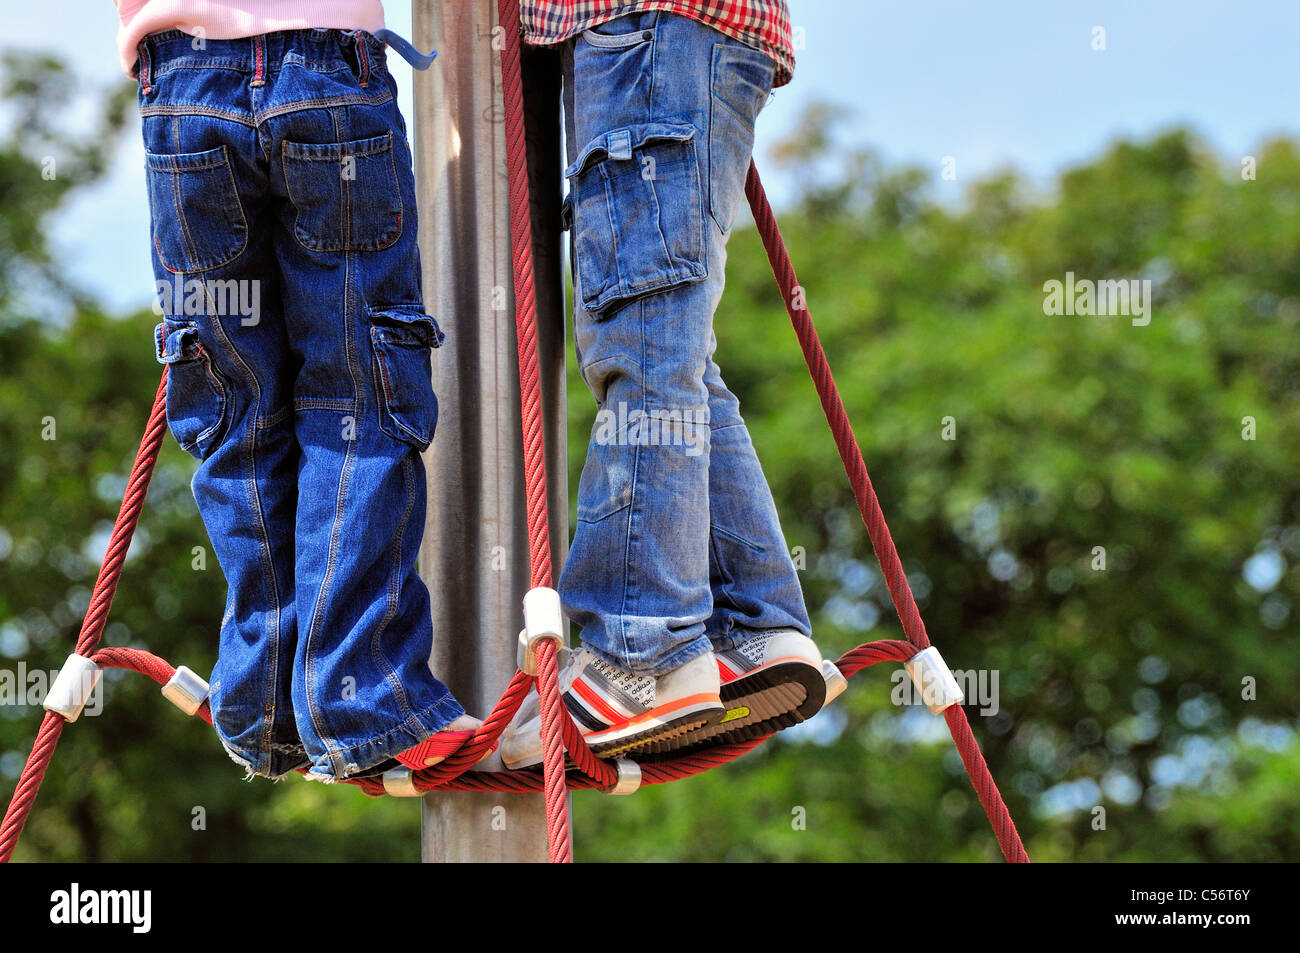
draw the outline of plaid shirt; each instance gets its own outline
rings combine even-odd
[[[542,45],[559,43],[592,27],[626,14],[647,11],[664,11],[695,19],[771,56],[776,62],[775,87],[790,82],[794,65],[794,55],[786,0],[519,0],[525,42]]]

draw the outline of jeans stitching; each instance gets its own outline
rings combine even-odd
[[[252,405],[246,415],[247,422],[243,428],[241,457],[245,464],[245,482],[250,506],[255,518],[255,530],[258,540],[260,569],[264,583],[271,595],[270,665],[264,697],[263,746],[270,745],[276,717],[275,691],[278,680],[279,651],[283,605],[274,568],[274,559],[265,522],[264,510],[257,484],[256,420],[263,396],[261,383],[252,369],[239,353],[219,319],[213,321],[213,332],[240,369],[253,396]],[[216,314],[216,304],[205,285],[205,299],[210,312]]]
[[[346,501],[354,460],[355,441],[347,441],[336,503],[336,517],[330,533],[328,562],[306,648],[305,676],[309,715],[317,735],[323,739],[327,755],[333,760],[341,759],[341,755],[332,750],[332,734],[326,727],[323,710],[315,703],[316,695],[313,688],[314,670],[314,636],[319,630],[318,621],[325,611],[326,594],[332,581],[338,555],[339,536],[346,511]],[[353,310],[346,304],[342,311],[342,328],[346,361],[351,382],[354,407],[361,407],[362,396],[353,337]],[[351,253],[343,252],[343,282],[345,302],[353,302],[353,291],[355,256]],[[340,118],[337,110],[331,110],[337,138]]]
[[[329,592],[334,580],[338,551],[338,540],[345,514],[353,460],[352,448],[355,441],[347,441],[335,503],[335,516],[330,531],[327,563],[317,595],[304,652],[304,685],[308,706],[308,712],[314,732],[325,741],[327,755],[333,756],[330,743],[330,732],[324,722],[323,712],[317,703],[315,688],[315,647],[323,626],[323,619],[329,599]]]
[[[138,112],[143,117],[155,115],[202,115],[229,120],[254,128],[261,126],[267,121],[290,112],[355,105],[368,106],[380,106],[393,100],[392,91],[384,88],[383,92],[372,95],[353,94],[304,100],[297,100],[268,109],[246,113],[195,104],[181,103],[155,104],[139,108]]]
[[[350,94],[334,97],[326,97],[313,100],[301,100],[285,104],[254,114],[260,123],[289,112],[320,108],[330,108],[357,105],[379,106],[393,100],[392,92],[385,88],[382,93],[374,95]]]
[[[180,202],[180,172],[174,169],[170,175],[174,207],[177,221],[191,266],[196,265],[198,261],[198,256],[189,231],[187,220]],[[183,271],[189,269],[177,269]]]
[[[391,567],[388,583],[388,606],[384,617],[376,628],[371,640],[372,657],[378,666],[385,669],[385,676],[403,712],[409,717],[413,717],[406,694],[401,684],[400,678],[390,662],[380,649],[379,642],[396,612],[400,589],[401,548],[410,514],[414,506],[415,492],[409,452],[403,459],[402,466],[403,481],[407,491],[406,505],[398,525],[390,551]]]
[[[335,764],[345,763],[348,757],[365,748],[380,745],[393,736],[403,733],[413,733],[413,729],[423,727],[425,719],[449,703],[458,708],[462,708],[450,691],[445,691],[440,698],[420,712],[385,732],[344,748],[336,749],[328,759]],[[449,724],[455,718],[451,718],[445,723]]]
[[[268,416],[255,418],[254,425],[258,430],[267,430],[275,428],[286,419],[292,417],[293,407],[292,403],[287,403],[279,410]]]
[[[345,252],[353,247],[352,222],[352,196],[351,179],[343,176],[341,169],[335,169],[340,184],[342,210],[340,216],[340,232],[341,250]]]
[[[759,553],[763,553],[767,550],[761,545],[749,540],[735,532],[726,528],[715,522],[711,521],[710,526],[711,530],[742,544]]]
[[[341,412],[347,412],[355,410],[355,402],[343,399],[315,398],[294,398],[293,403],[294,410],[323,410]]]
[[[404,229],[404,201],[401,191],[401,182],[397,172],[394,154],[393,134],[390,129],[388,156],[398,203],[397,226],[396,233],[390,242],[380,245],[380,249],[390,247],[398,241]]]
[[[140,108],[139,115],[143,118],[154,116],[203,116],[231,121],[255,129],[259,125],[252,116],[216,107],[207,107],[199,105],[175,104],[156,104]]]
[[[634,448],[627,518],[627,536],[624,555],[623,599],[619,614],[621,639],[623,644],[623,658],[632,657],[632,647],[629,641],[627,612],[629,602],[640,595],[640,587],[635,582],[633,554],[640,542],[640,533],[638,527],[638,507],[640,496],[637,491],[641,476],[642,448],[638,445]],[[648,359],[644,301],[636,303],[640,328],[641,350],[640,359],[642,368],[646,368]],[[647,385],[646,373],[643,369],[639,381],[640,401],[643,412]]]
[[[187,58],[183,61],[173,61],[156,72],[155,79],[169,74],[178,70],[193,70],[226,69],[243,73],[250,73],[243,60],[235,59],[221,59],[217,58],[205,60]]]

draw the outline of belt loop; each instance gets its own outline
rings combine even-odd
[[[151,56],[147,39],[141,39],[137,45],[138,63],[138,74],[140,89],[143,95],[150,95],[153,90],[153,76]]]
[[[252,79],[250,87],[260,87],[265,84],[266,62],[266,46],[264,33],[253,36],[253,64],[254,70]]]
[[[354,31],[351,35],[353,39],[360,69],[360,87],[366,88],[368,84],[370,74],[367,44],[361,31]]]

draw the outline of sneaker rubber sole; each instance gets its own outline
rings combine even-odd
[[[822,709],[826,696],[826,683],[822,672],[800,657],[775,660],[721,686],[720,697],[727,710],[722,720],[693,732],[690,737],[679,741],[674,751],[678,754],[719,745],[737,743],[761,737],[803,722]],[[659,750],[651,749],[652,754],[660,754]]]
[[[726,716],[725,702],[717,695],[704,694],[676,700],[668,705],[658,707],[620,724],[585,734],[584,738],[594,754],[603,759],[618,757],[637,756],[650,752],[661,753],[676,751],[693,731],[718,724]],[[506,765],[513,771],[541,764],[541,753]]]

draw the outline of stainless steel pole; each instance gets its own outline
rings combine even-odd
[[[446,343],[434,355],[433,383],[441,406],[437,435],[425,459],[429,483],[429,508],[419,567],[431,594],[434,629],[433,669],[473,715],[486,716],[515,669],[515,640],[522,623],[520,605],[529,580],[519,387],[516,354],[499,50],[495,0],[414,0],[413,31],[417,46],[438,49],[438,59],[428,71],[415,73],[414,140],[426,306],[448,333]],[[528,100],[539,329],[550,499],[551,539],[557,578],[567,543],[567,499],[564,388],[565,328],[559,230],[560,168],[558,60],[552,52],[525,50],[525,89]],[[545,861],[545,818],[541,796],[448,793],[425,796],[422,805],[422,857],[426,862]],[[498,755],[483,765],[501,767]]]

